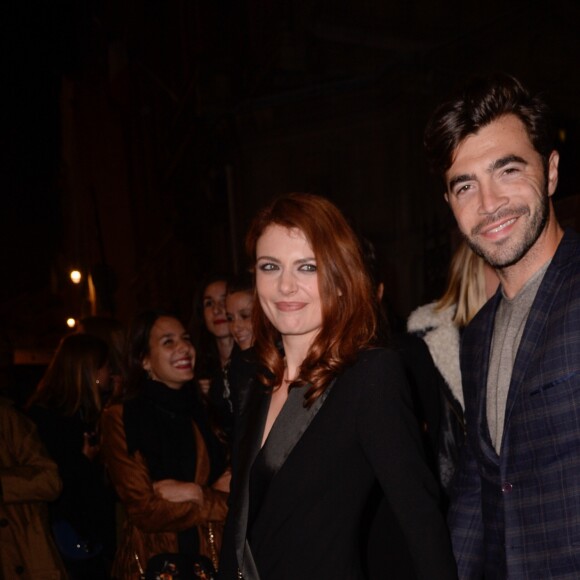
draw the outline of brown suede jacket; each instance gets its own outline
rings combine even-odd
[[[204,501],[202,506],[188,501],[179,503],[167,501],[155,493],[146,463],[139,451],[129,456],[126,441],[122,405],[113,405],[104,411],[101,421],[102,455],[109,475],[126,512],[126,520],[113,568],[113,577],[125,580],[137,579],[150,557],[160,553],[174,553],[178,551],[177,532],[196,526],[200,535],[200,552],[215,561],[221,545],[221,533],[227,510],[227,494],[206,486],[210,470],[209,458],[203,438],[193,421],[192,425],[196,436],[198,461],[195,482],[203,487]],[[210,522],[214,537],[213,545],[209,540],[208,526]]]

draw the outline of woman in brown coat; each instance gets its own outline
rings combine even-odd
[[[120,579],[137,579],[144,571],[150,558],[158,554],[169,553],[194,558],[198,553],[207,556],[217,565],[222,526],[227,512],[226,501],[229,488],[229,473],[226,468],[224,448],[209,427],[201,404],[192,385],[195,352],[183,325],[175,317],[158,312],[145,312],[135,320],[129,336],[130,361],[128,395],[124,403],[110,406],[104,413],[102,419],[102,451],[109,474],[128,515],[113,569],[113,576]]]
[[[67,578],[64,567],[49,531],[47,502],[55,500],[60,494],[62,487],[57,466],[48,455],[37,434],[34,424],[14,409],[9,401],[0,397],[0,578],[21,578],[25,580],[58,580]]]

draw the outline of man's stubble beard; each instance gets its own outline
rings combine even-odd
[[[528,206],[504,209],[491,216],[474,228],[470,237],[464,234],[464,238],[469,246],[477,255],[481,257],[493,268],[500,269],[514,265],[522,259],[535,244],[546,227],[549,215],[549,208],[548,185],[546,180],[540,204],[531,216]],[[524,231],[522,239],[513,246],[510,245],[511,240],[508,238],[496,246],[496,251],[492,252],[479,244],[473,239],[481,229],[498,221],[504,217],[515,216],[521,216],[530,215],[528,228]],[[502,245],[507,246],[502,249]]]

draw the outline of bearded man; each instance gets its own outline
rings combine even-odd
[[[460,578],[474,580],[551,578],[580,579],[580,237],[571,230],[563,231],[556,218],[552,201],[557,185],[559,154],[555,150],[548,106],[538,97],[530,94],[519,81],[505,74],[473,80],[458,96],[437,108],[426,129],[425,142],[431,166],[445,181],[445,197],[468,244],[497,271],[501,287],[465,330],[460,353],[468,440],[454,485],[449,521]]]

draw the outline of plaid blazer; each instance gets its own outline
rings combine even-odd
[[[499,456],[492,446],[486,418],[486,386],[490,347],[496,310],[501,297],[500,291],[485,305],[465,331],[462,341],[461,362],[468,434],[461,465],[455,481],[449,520],[460,579],[580,579],[580,236],[571,230],[567,230],[545,275],[531,309],[516,358],[507,399],[503,438]]]

